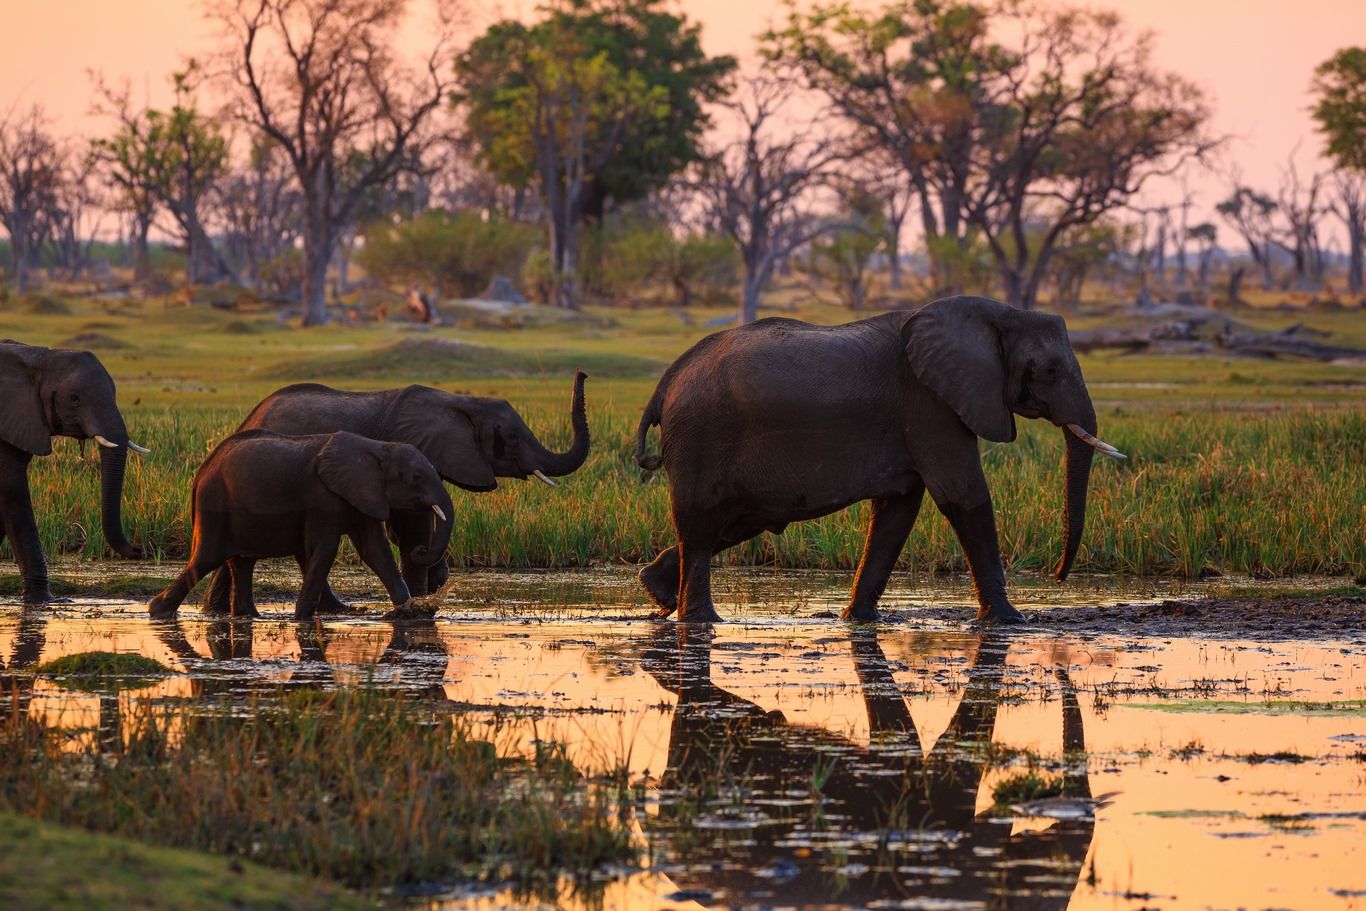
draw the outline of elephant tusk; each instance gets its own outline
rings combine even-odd
[[[152,451],[145,447],[141,446],[130,440],[128,444],[129,448],[134,452],[143,455],[148,454]]]
[[[557,487],[558,483],[545,475],[541,470],[538,469],[533,471],[533,475],[544,483],[552,487]]]
[[[108,448],[119,448],[119,445],[109,440],[101,435],[95,435],[94,438],[101,447]]]
[[[437,505],[433,503],[432,510],[441,521],[446,521],[447,517],[441,508]]]
[[[1075,423],[1069,423],[1064,426],[1075,435],[1102,453],[1112,458],[1119,460],[1127,459],[1126,455],[1109,444],[1092,435]]]

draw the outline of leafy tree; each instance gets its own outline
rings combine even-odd
[[[457,77],[463,88],[455,97],[466,113],[469,133],[480,160],[501,182],[516,188],[538,185],[549,214],[551,264],[557,304],[577,306],[578,232],[584,220],[600,218],[609,203],[620,204],[642,198],[699,157],[701,137],[711,123],[702,105],[723,96],[734,61],[728,57],[708,58],[701,49],[698,27],[665,8],[664,0],[570,0],[542,9],[543,19],[530,26],[512,20],[495,23],[455,62]]]
[[[515,275],[520,272],[533,244],[533,231],[529,226],[503,219],[484,219],[477,213],[467,211],[454,213],[433,209],[399,225],[375,221],[364,232],[365,243],[358,252],[357,261],[369,274],[389,284],[419,284],[435,289],[437,300],[447,293],[472,298],[486,287],[496,274]]]
[[[869,268],[874,255],[887,247],[886,221],[881,200],[866,188],[855,185],[844,188],[842,194],[844,202],[840,216],[844,226],[811,244],[811,256],[814,273],[830,282],[844,305],[854,310],[862,309],[866,304],[869,291]]]
[[[792,6],[787,28],[766,38],[769,56],[799,66],[809,85],[825,94],[867,145],[880,145],[896,154],[917,188],[928,245],[933,252],[942,236],[966,246],[969,228],[977,230],[990,249],[1007,298],[1019,307],[1033,308],[1041,282],[1067,233],[1123,206],[1154,176],[1167,174],[1212,146],[1202,130],[1209,115],[1201,93],[1188,81],[1154,67],[1149,37],[1129,38],[1115,14],[1009,3],[997,8],[978,3],[893,0],[874,13],[863,13],[844,3],[819,3],[802,13]],[[1038,226],[1037,243],[1027,236]]]
[[[187,277],[191,283],[211,282],[234,273],[214,246],[204,225],[209,197],[227,171],[228,139],[219,123],[199,111],[194,94],[199,70],[193,60],[185,70],[172,75],[176,101],[169,111],[150,109],[135,113],[127,106],[126,95],[113,97],[121,126],[114,136],[93,142],[93,151],[119,185],[127,188],[126,202],[138,218],[148,217],[154,204],[170,213],[180,232],[188,254]],[[145,257],[145,232],[139,219],[140,246]]]
[[[1349,287],[1359,293],[1366,285],[1363,276],[1363,260],[1366,256],[1366,47],[1350,47],[1342,49],[1316,68],[1312,88],[1318,100],[1311,111],[1327,143],[1327,154],[1340,170],[1336,178],[1338,197],[1332,206],[1347,226],[1349,237]]]
[[[1278,206],[1276,200],[1249,187],[1239,184],[1236,179],[1230,196],[1216,205],[1216,212],[1237,231],[1247,245],[1250,254],[1261,271],[1264,289],[1272,286],[1271,256],[1276,234],[1275,216]]]

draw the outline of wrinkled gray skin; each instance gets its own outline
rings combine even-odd
[[[91,352],[30,346],[10,340],[0,341],[0,541],[8,537],[20,570],[24,603],[39,604],[53,601],[28,487],[27,470],[32,457],[50,454],[52,436],[64,436],[85,440],[101,435],[117,447],[101,449],[101,502],[103,533],[110,548],[123,557],[134,558],[140,551],[128,542],[122,529],[121,500],[130,437],[117,405],[115,383],[99,361]]]
[[[148,604],[153,619],[172,618],[188,593],[201,578],[234,557],[232,609],[235,616],[256,616],[251,590],[251,569],[259,558],[294,556],[304,575],[295,615],[303,620],[315,615],[343,535],[351,538],[362,561],[378,575],[395,606],[405,605],[411,597],[388,544],[383,525],[394,510],[420,511],[428,515],[428,534],[407,555],[419,564],[442,559],[451,533],[452,503],[435,469],[419,451],[407,444],[379,442],[348,433],[288,436],[257,430],[234,433],[215,449],[196,472],[192,494],[193,545],[187,566],[172,584]],[[438,507],[447,518],[438,522],[432,507]]]
[[[1077,424],[1094,435],[1096,416],[1062,319],[973,296],[935,301],[917,312],[898,311],[839,326],[820,327],[789,319],[766,319],[704,338],[665,372],[640,422],[636,460],[646,470],[663,466],[668,474],[678,544],[662,552],[639,576],[665,616],[677,609],[679,621],[717,622],[710,589],[710,557],[765,531],[779,533],[791,522],[820,517],[865,499],[872,502],[872,517],[845,620],[876,621],[877,604],[927,491],[956,532],[970,567],[983,621],[1024,622],[1007,597],[991,498],[979,458],[978,437],[1003,443],[1016,438],[1014,415]],[[1066,455],[1064,547],[1056,578],[1067,577],[1082,531],[1092,448],[1064,429]],[[655,424],[660,426],[662,455],[646,456],[646,433]]]
[[[263,429],[290,435],[346,431],[377,440],[412,444],[430,461],[444,480],[466,490],[479,492],[496,490],[498,477],[525,479],[537,470],[552,478],[571,474],[584,464],[590,445],[584,398],[585,372],[576,371],[570,415],[575,436],[569,449],[561,453],[548,450],[506,400],[454,394],[418,384],[399,389],[362,393],[342,391],[318,384],[296,384],[278,390],[259,403],[237,429]],[[436,591],[445,581],[449,571],[443,559],[426,565],[410,558],[412,548],[426,541],[430,512],[395,510],[389,520],[390,535],[400,547],[402,575],[414,597]],[[205,609],[211,612],[227,612],[232,585],[225,571],[217,574],[206,598]],[[320,608],[326,614],[347,609],[327,587]]]

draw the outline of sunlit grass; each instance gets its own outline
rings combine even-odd
[[[129,537],[157,557],[177,562],[188,549],[190,479],[203,456],[232,430],[256,401],[307,365],[310,377],[346,388],[381,388],[411,381],[509,399],[550,446],[567,446],[571,364],[612,364],[607,376],[590,376],[587,389],[594,448],[587,465],[555,490],[509,479],[493,494],[457,493],[452,557],[459,566],[550,567],[642,562],[673,542],[665,477],[645,481],[631,459],[638,416],[657,379],[649,365],[666,362],[709,330],[706,320],[725,311],[696,311],[687,324],[669,310],[597,311],[584,319],[509,329],[476,326],[425,330],[400,322],[300,331],[279,327],[270,315],[165,307],[159,302],[111,302],[71,299],[72,315],[5,312],[6,330],[29,342],[53,344],[80,331],[98,331],[125,346],[98,352],[118,381],[122,406],[134,438],[155,450],[150,458],[131,460],[124,512]],[[1077,571],[1111,573],[1366,574],[1366,387],[1357,371],[1334,365],[1202,358],[1104,357],[1082,359],[1097,401],[1102,436],[1131,455],[1122,465],[1097,459],[1091,490],[1091,509]],[[1057,561],[1062,537],[1062,445],[1058,430],[1023,420],[1018,442],[984,448],[1005,558],[1013,571],[1046,571]],[[34,460],[31,476],[44,545],[50,555],[102,556],[96,447],[58,440],[52,457]],[[791,526],[783,536],[766,535],[725,554],[725,562],[849,570],[857,564],[867,512],[858,506],[837,515]],[[928,501],[902,558],[902,567],[921,572],[963,568],[962,558],[947,524]],[[429,351],[421,358],[375,359],[406,339],[452,338],[510,352],[506,370],[486,359],[473,374]],[[1359,314],[1312,313],[1302,320],[1356,340]],[[795,315],[827,323],[849,318],[846,311],[807,304]],[[1269,323],[1294,322],[1293,315],[1275,314]]]

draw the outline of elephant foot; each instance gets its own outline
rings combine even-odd
[[[170,604],[168,600],[159,594],[151,600],[148,605],[148,609],[149,615],[152,620],[169,620],[177,618],[178,605]]]
[[[1007,604],[993,607],[979,612],[975,622],[985,625],[1024,625],[1029,623],[1028,618],[1022,613],[1011,605]]]
[[[650,597],[659,608],[660,612],[657,616],[661,618],[667,617],[677,609],[677,573],[676,569],[669,579],[658,579],[653,571],[653,564],[641,570],[638,574],[638,579]]]
[[[724,620],[715,609],[713,604],[708,602],[700,605],[695,605],[679,611],[677,619],[679,623],[697,623],[708,624],[719,623]]]
[[[863,623],[876,622],[881,618],[875,605],[863,604],[850,604],[840,616],[840,620]]]
[[[435,606],[427,606],[420,603],[415,598],[411,598],[401,605],[397,605],[380,617],[381,620],[396,622],[415,620],[430,620],[435,617],[436,611]]]

